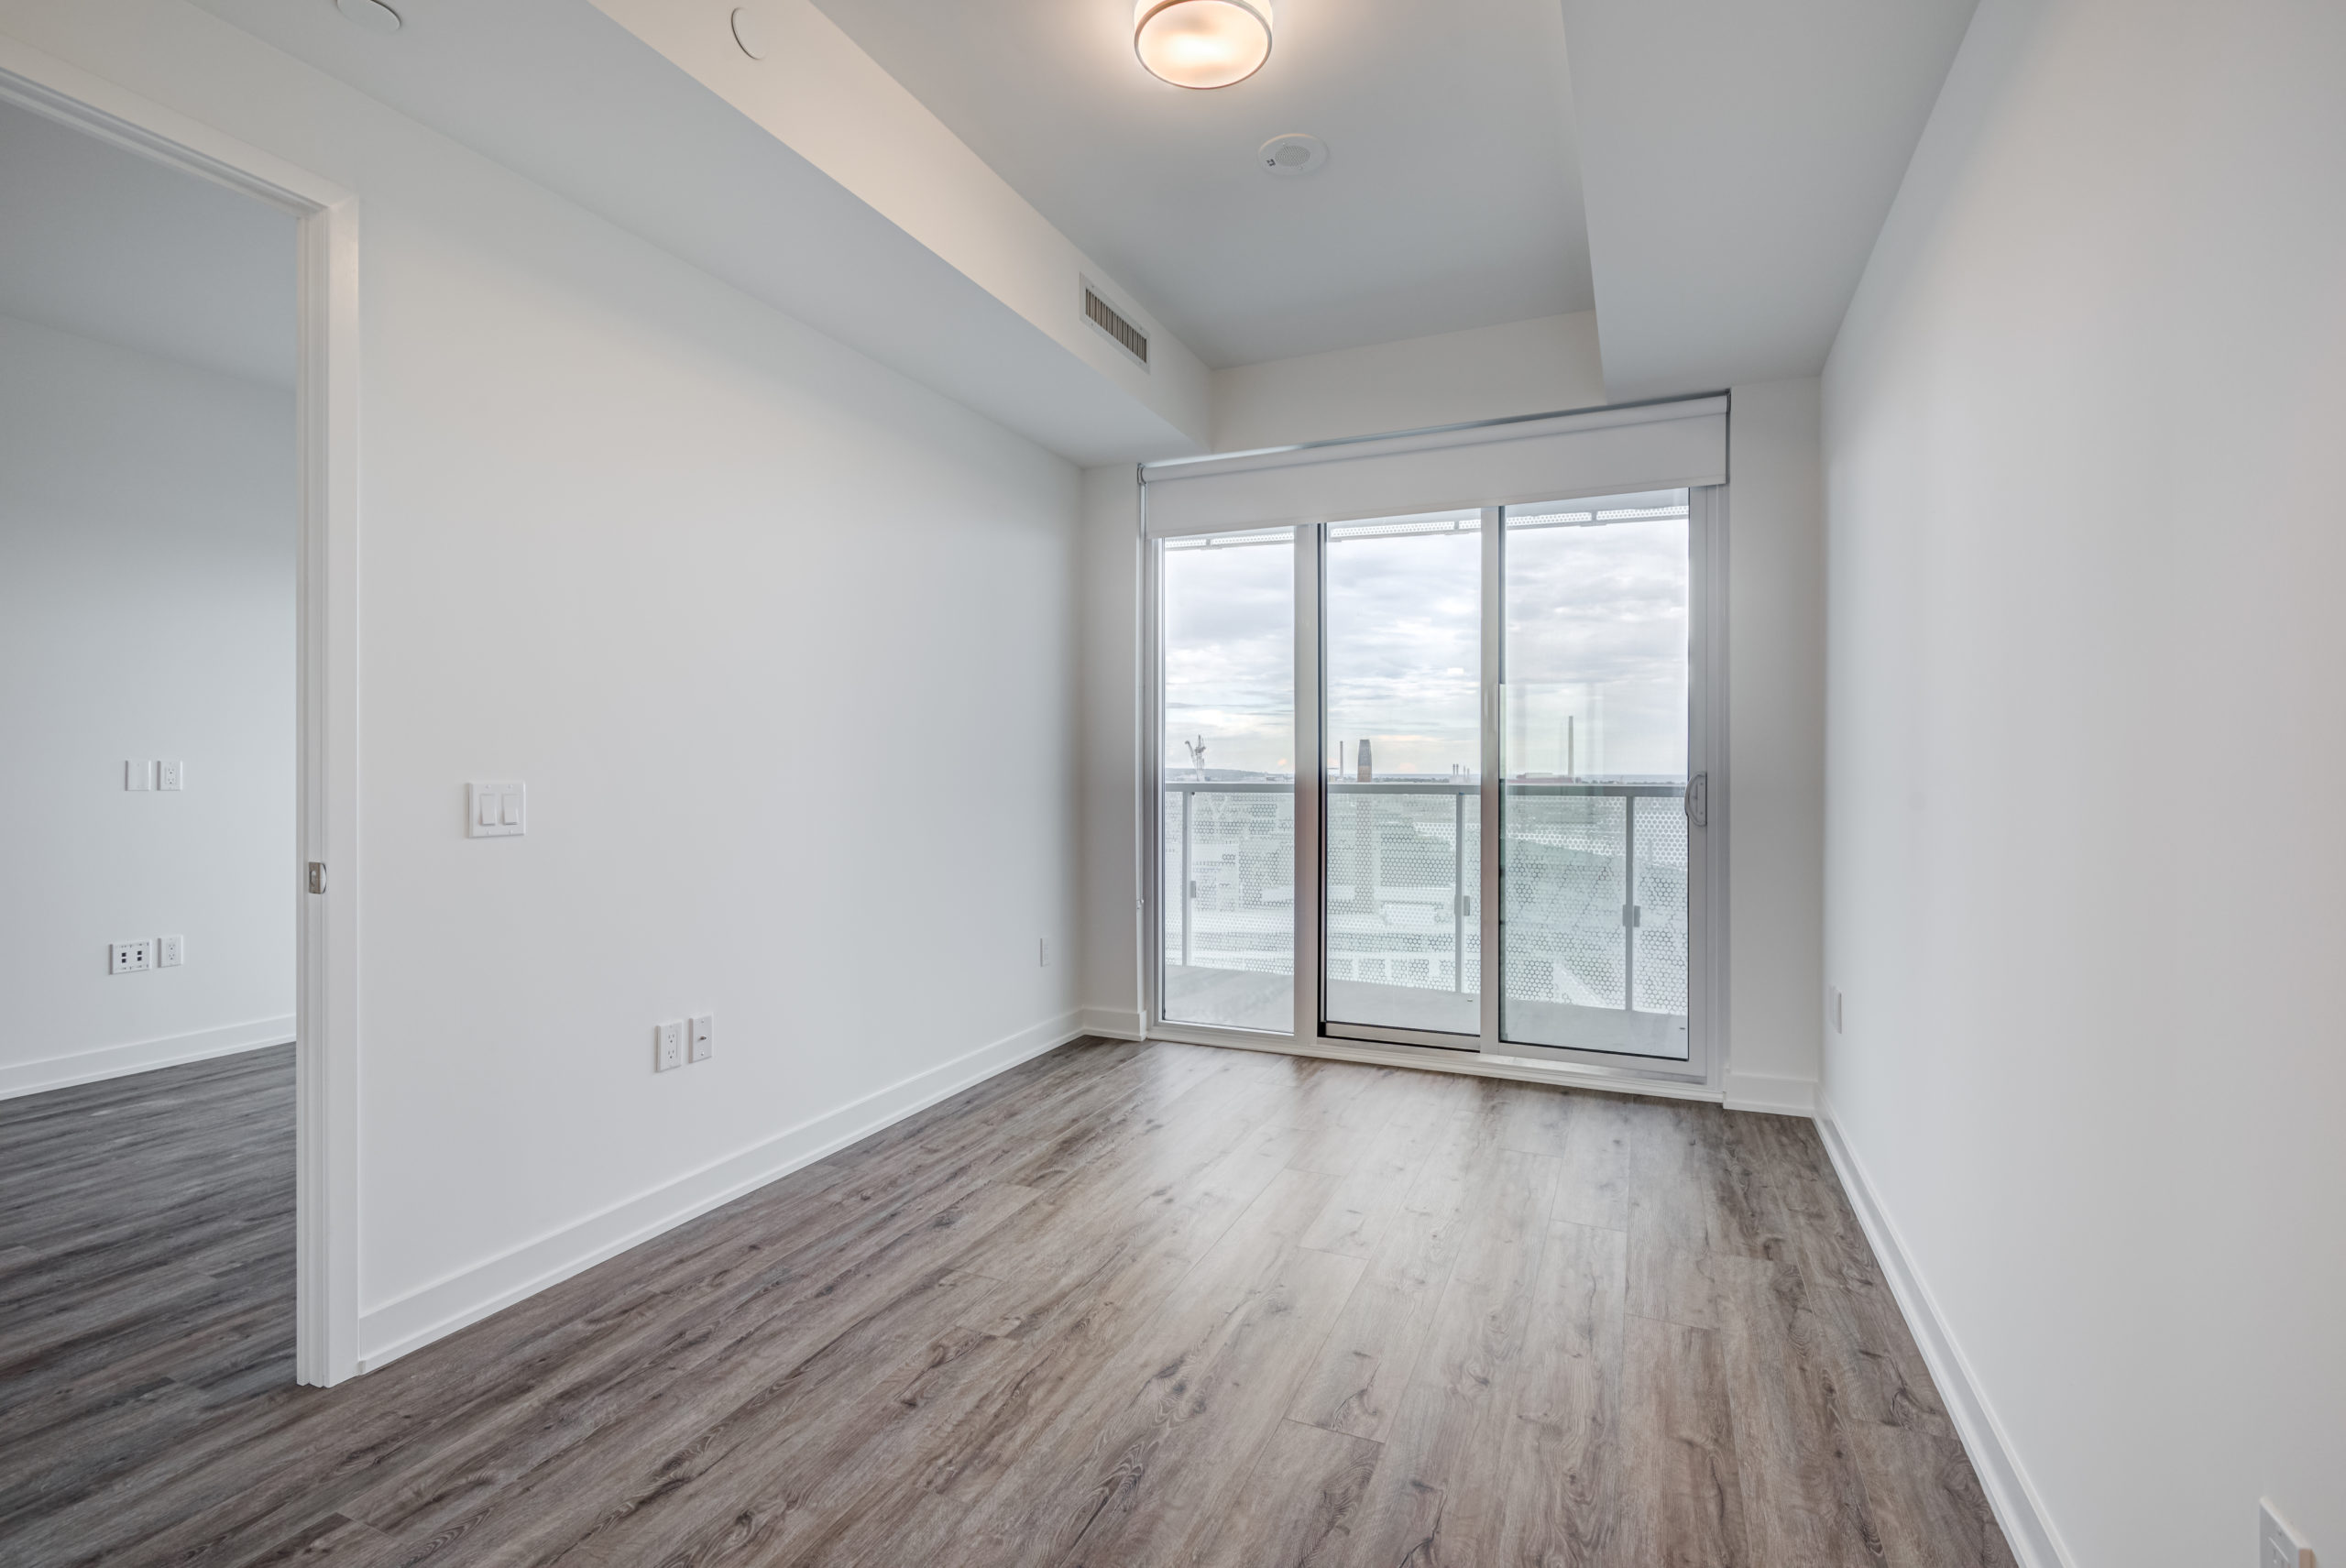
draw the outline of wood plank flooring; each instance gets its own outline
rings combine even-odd
[[[817,1564],[1063,1568],[2010,1568],[2013,1561],[1810,1125],[1713,1107],[1187,1046],[1083,1041],[1037,1059],[381,1370],[330,1391],[292,1387],[291,1051],[264,1052],[0,1103],[0,1552],[10,1563],[662,1568]]]

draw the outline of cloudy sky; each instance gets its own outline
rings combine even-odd
[[[1688,566],[1683,517],[1604,522],[1597,526],[1520,526],[1526,517],[1566,512],[1562,507],[1518,510],[1508,542],[1507,772],[1563,773],[1569,718],[1573,769],[1581,775],[1681,777],[1684,773]],[[1329,763],[1364,736],[1373,739],[1377,773],[1448,773],[1453,763],[1477,766],[1479,536],[1474,526],[1426,520],[1419,532],[1376,533],[1358,524],[1332,529],[1323,612],[1327,652]],[[1292,539],[1283,532],[1273,543],[1168,548],[1164,566],[1168,773],[1189,765],[1184,741],[1204,737],[1208,768],[1283,773],[1292,770]]]

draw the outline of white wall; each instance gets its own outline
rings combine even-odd
[[[1734,388],[1731,401],[1727,592],[1728,1056],[1723,1087],[1730,1105],[1810,1113],[1818,1075],[1822,936],[1825,564],[1818,381],[1812,378]]]
[[[0,315],[0,1096],[291,1039],[294,994],[294,421],[290,392]],[[109,976],[107,944],[168,933],[187,938],[181,967]],[[132,758],[182,760],[188,785],[178,793],[126,791],[124,762]]]
[[[2346,820],[2330,803],[2346,762],[2338,681],[2346,665],[2346,511],[2336,477],[2346,345],[2346,11],[2285,0],[2143,5],[2122,0],[1984,0],[1835,350],[1825,379],[1830,565],[1827,976],[1847,990],[1847,1031],[1827,1043],[1830,1109],[2072,1563],[2204,1567],[2253,1563],[2256,1498],[2269,1494],[2311,1534],[2325,1563],[2346,1556],[2346,1337],[2338,1331],[2346,1283],[2346,1052],[2335,983],[2346,941]]]
[[[1489,418],[1591,407],[1607,401],[1593,310],[1215,370],[1211,382],[1213,451],[1233,451],[1415,429]]]
[[[370,1364],[1075,1029],[1074,965],[1038,966],[1037,938],[1075,947],[1076,472],[1073,467],[200,12],[170,0],[0,1],[0,29],[356,190],[362,204],[361,935],[361,1340]],[[525,778],[532,820],[526,838],[468,841],[461,830],[465,779]],[[655,1077],[652,1025],[700,1010],[718,1016],[715,1060]]]
[[[1142,553],[1135,468],[1130,464],[1086,469],[1082,475],[1081,564],[1083,968],[1081,984],[1091,1029],[1136,1037],[1145,1032],[1141,982],[1140,829]]]

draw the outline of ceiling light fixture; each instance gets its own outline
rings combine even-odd
[[[1205,90],[1228,86],[1253,75],[1267,60],[1272,42],[1271,0],[1137,0],[1135,15],[1135,49],[1143,66],[1164,82],[1185,88]]]

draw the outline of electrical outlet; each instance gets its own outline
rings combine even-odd
[[[178,967],[184,963],[184,937],[180,935],[166,935],[156,938],[153,960],[157,968]]]
[[[2258,1568],[2316,1568],[2315,1553],[2310,1546],[2280,1515],[2269,1499],[2260,1499],[2259,1516],[2260,1538]]]
[[[130,942],[114,944],[109,947],[109,974],[118,974],[147,970],[154,967],[153,941],[148,938]]]
[[[132,760],[125,762],[125,789],[133,792],[147,792],[152,788],[155,763],[150,760]]]
[[[700,1014],[689,1018],[689,1060],[695,1063],[710,1059],[713,1055],[713,1014]]]
[[[1051,960],[1050,940],[1047,937],[1038,939],[1038,967],[1048,967]]]
[[[662,1023],[655,1026],[655,1071],[674,1070],[684,1065],[685,1033],[686,1028],[682,1021]]]
[[[161,791],[182,791],[184,783],[185,764],[181,760],[164,760],[157,763],[157,788]]]

